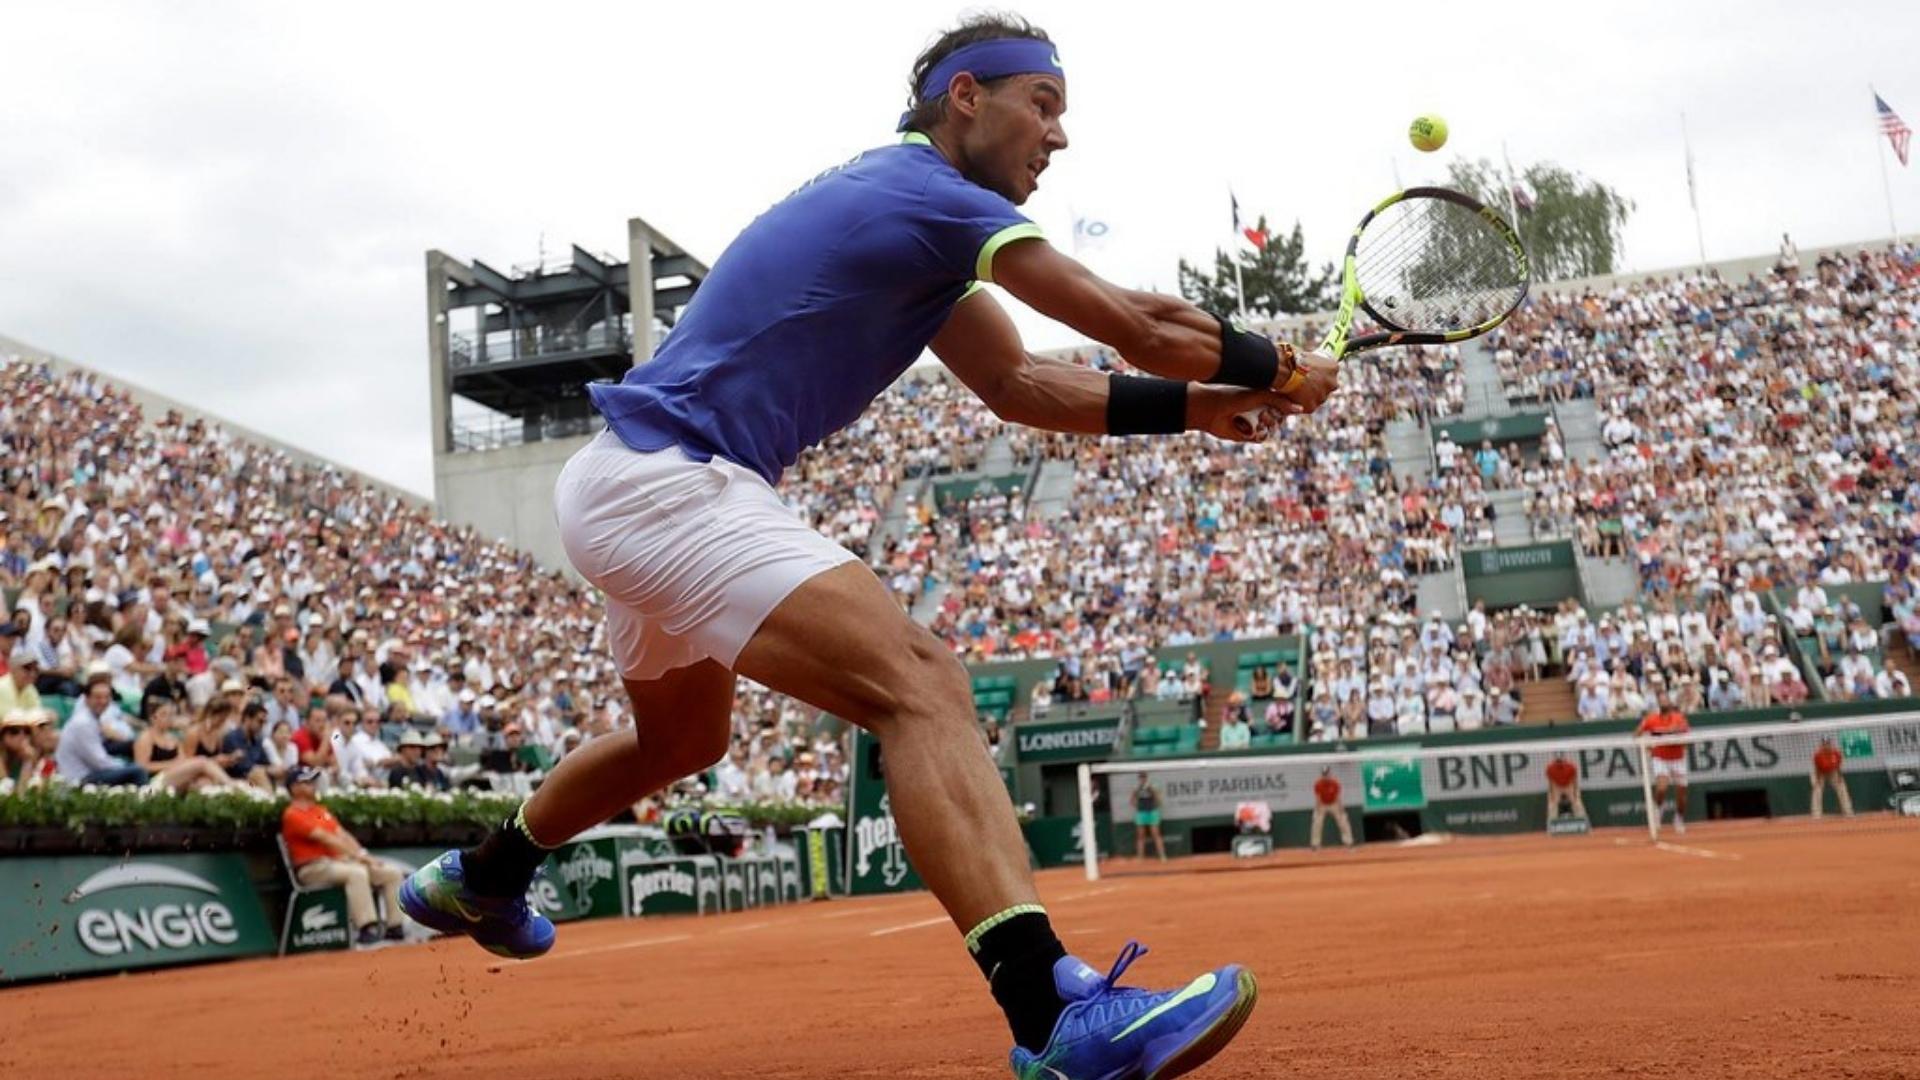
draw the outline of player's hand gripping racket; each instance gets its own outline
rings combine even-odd
[[[1344,260],[1342,296],[1336,317],[1318,352],[1337,360],[1359,352],[1395,345],[1436,345],[1474,338],[1500,325],[1525,300],[1529,279],[1529,260],[1516,231],[1501,215],[1471,197],[1449,189],[1416,186],[1389,197],[1367,213],[1351,235]],[[1353,336],[1355,312],[1364,312],[1381,329]],[[1242,430],[1251,435],[1261,421],[1261,410],[1250,410],[1237,418]]]

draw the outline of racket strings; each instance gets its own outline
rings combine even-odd
[[[1505,236],[1473,210],[1441,198],[1411,197],[1384,209],[1366,226],[1355,249],[1355,277],[1370,306],[1401,329],[1428,331],[1459,330],[1481,325],[1504,314],[1519,301],[1525,277],[1519,257]]]

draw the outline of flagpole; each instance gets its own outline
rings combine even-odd
[[[1520,220],[1518,216],[1517,199],[1517,178],[1515,174],[1506,142],[1502,140],[1503,162],[1506,166],[1507,190],[1507,201],[1509,208],[1509,221],[1517,232],[1520,227]]]
[[[1888,215],[1891,238],[1897,242],[1899,238],[1885,157],[1886,150],[1883,144],[1886,137],[1884,131],[1876,130],[1875,144],[1882,178],[1883,194]],[[1878,102],[1877,92],[1870,83],[1870,92]],[[1876,128],[1879,120],[1876,112]]]
[[[1685,154],[1690,203],[1695,220],[1697,244],[1702,270],[1707,266],[1702,220],[1698,204],[1696,184],[1689,132],[1684,111],[1680,113],[1683,131],[1683,145]]]
[[[1232,255],[1232,261],[1235,275],[1239,317],[1243,325],[1247,322],[1245,299],[1245,293],[1237,242]]]

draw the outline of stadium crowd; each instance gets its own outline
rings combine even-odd
[[[1828,587],[1884,580],[1889,613],[1912,594],[1913,553],[1920,524],[1920,269],[1910,248],[1899,247],[1842,257],[1822,255],[1808,274],[1793,259],[1736,286],[1710,272],[1536,299],[1501,331],[1496,357],[1509,384],[1553,402],[1589,397],[1598,403],[1603,460],[1584,466],[1555,449],[1527,467],[1539,474],[1528,509],[1537,534],[1572,535],[1589,555],[1630,559],[1640,578],[1641,600],[1596,623],[1574,614],[1560,635],[1585,716],[1618,714],[1663,689],[1714,708],[1798,702],[1810,694],[1792,652],[1805,639],[1827,699],[1844,700],[1907,695],[1906,675],[1883,664],[1881,635],[1849,598],[1829,598]]]
[[[0,372],[0,584],[13,600],[0,636],[0,716],[9,719],[6,766],[15,783],[51,776],[78,783],[155,783],[175,788],[280,784],[293,764],[316,766],[326,787],[446,787],[468,781],[523,788],[584,739],[630,723],[624,691],[608,658],[596,598],[560,574],[538,569],[527,555],[432,518],[426,508],[339,471],[311,465],[176,412],[149,421],[125,392],[98,378],[10,360]],[[838,740],[815,737],[807,710],[743,682],[735,712],[736,737],[747,752],[748,791],[757,797],[833,798],[846,777]],[[844,453],[814,479],[883,497],[887,477]],[[64,725],[42,707],[41,695],[74,701]],[[823,511],[822,528],[848,530],[860,521]]]
[[[1465,396],[1457,348],[1389,350],[1345,369],[1343,393],[1263,447],[1201,439],[1076,439],[1005,426],[963,388],[940,377],[903,379],[854,425],[803,457],[782,488],[801,517],[862,556],[968,663],[1051,656],[1059,665],[1027,705],[1134,698],[1193,702],[1231,747],[1254,732],[1328,739],[1517,723],[1520,682],[1559,675],[1570,681],[1582,719],[1633,714],[1665,696],[1684,710],[1906,695],[1906,677],[1884,665],[1881,633],[1835,585],[1884,580],[1890,624],[1920,645],[1920,485],[1920,275],[1909,250],[1794,265],[1737,286],[1707,274],[1534,299],[1492,341],[1508,387],[1548,402],[1595,399],[1606,458],[1574,461],[1551,423],[1536,452],[1438,444],[1432,477],[1409,483],[1389,467],[1387,425],[1456,415]],[[0,705],[9,773],[187,787],[277,783],[294,763],[313,765],[334,785],[443,787],[473,780],[524,786],[584,739],[631,722],[591,592],[392,493],[173,413],[148,421],[125,393],[98,379],[11,361],[0,374],[0,585],[16,596],[0,635]],[[1641,595],[1595,618],[1570,599],[1554,611],[1473,611],[1456,627],[1415,609],[1416,576],[1450,567],[1461,546],[1492,542],[1491,490],[1523,488],[1536,534],[1573,536],[1589,555],[1633,560]],[[834,801],[846,782],[845,750],[800,704],[742,682],[729,759],[679,795]],[[1216,698],[1203,664],[1154,661],[1191,645],[1312,629],[1302,673],[1261,669],[1251,690]],[[1024,484],[982,487],[942,506],[922,493],[922,480],[974,471],[991,458],[1028,474],[1041,462],[1071,463],[1074,483],[1062,506],[1037,510]],[[75,699],[72,721],[58,727],[33,710],[41,693]],[[1125,367],[1106,349],[1080,355],[1097,369]]]

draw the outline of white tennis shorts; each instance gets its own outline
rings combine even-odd
[[[1686,758],[1672,760],[1656,757],[1649,757],[1650,777],[1656,779],[1667,778],[1678,784],[1685,784],[1688,779],[1688,763]]]
[[[818,573],[855,560],[854,555],[804,524],[759,474],[717,457],[709,462],[694,461],[677,447],[651,452],[634,451],[605,430],[564,465],[555,490],[555,511],[563,546],[578,573],[606,595],[609,643],[624,678],[642,682],[710,658],[731,669],[763,621],[795,588]]]

